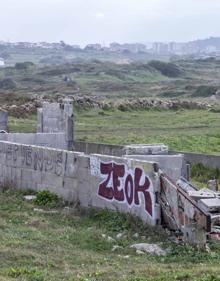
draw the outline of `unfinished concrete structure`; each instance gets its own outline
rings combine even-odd
[[[171,230],[180,234],[185,242],[204,247],[207,236],[214,228],[220,219],[219,213],[220,209],[220,192],[208,190],[199,191],[184,179],[187,177],[186,166],[183,154],[170,155],[167,146],[161,144],[118,146],[111,146],[98,144],[78,143],[73,140],[73,116],[71,102],[66,104],[44,104],[42,109],[38,111],[37,134],[0,134],[0,180],[1,184],[9,183],[18,188],[28,188],[36,190],[49,190],[58,194],[66,200],[72,202],[77,202],[83,207],[90,208],[105,208],[130,213],[141,218],[145,222],[153,226],[163,224]],[[82,151],[73,151],[74,146]]]
[[[36,145],[54,148],[69,150],[73,150],[74,134],[74,120],[72,102],[68,100],[64,103],[52,103],[44,102],[42,108],[38,109],[37,116],[37,133],[5,133],[0,134],[0,140],[23,144]],[[2,123],[0,122],[0,125],[3,124],[0,128],[5,131],[8,132],[5,112],[0,114],[0,121],[2,120]]]

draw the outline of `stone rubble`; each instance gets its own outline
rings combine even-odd
[[[79,107],[86,108],[108,109],[112,108],[124,111],[131,109],[155,109],[162,110],[175,109],[173,110],[182,109],[200,109],[211,110],[215,106],[205,102],[201,102],[189,100],[185,100],[171,99],[168,100],[162,99],[145,98],[127,99],[116,101],[110,101],[103,99],[102,100],[98,97],[77,96],[67,96],[72,100],[74,105]],[[20,118],[32,114],[36,113],[37,109],[42,106],[43,102],[63,102],[67,97],[63,95],[57,95],[53,97],[47,96],[39,96],[35,95],[30,97],[28,102],[20,105],[12,104],[1,104],[1,110],[7,111],[12,116]]]
[[[140,251],[152,254],[159,256],[166,256],[167,254],[167,252],[160,247],[160,246],[156,244],[140,243],[138,244],[134,244],[129,247],[132,248],[133,248],[139,251]]]

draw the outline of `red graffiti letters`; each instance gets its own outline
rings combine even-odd
[[[126,202],[130,206],[133,204],[139,207],[140,203],[140,194],[143,194],[145,203],[145,208],[146,212],[152,216],[152,202],[151,195],[149,191],[150,185],[150,181],[148,177],[144,175],[144,171],[139,168],[135,168],[134,175],[126,172],[125,164],[107,163],[100,163],[100,169],[101,175],[106,176],[102,183],[100,183],[98,191],[98,195],[108,200],[115,200],[121,202]]]

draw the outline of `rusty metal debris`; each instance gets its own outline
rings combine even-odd
[[[162,207],[162,218],[164,223],[169,230],[179,233],[181,234],[177,236],[182,238],[183,242],[198,246],[200,248],[205,248],[207,239],[211,239],[220,240],[220,193],[214,189],[205,188],[200,190],[194,186],[184,178],[180,178],[175,184],[166,174],[159,170],[161,181],[161,190],[159,200]]]

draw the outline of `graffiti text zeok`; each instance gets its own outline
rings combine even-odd
[[[121,202],[126,201],[129,206],[133,205],[139,206],[141,202],[139,197],[142,192],[144,199],[145,209],[148,214],[152,217],[152,202],[151,195],[149,190],[151,184],[149,179],[141,168],[135,168],[133,173],[128,173],[124,164],[117,164],[113,162],[108,163],[104,163],[100,162],[100,174],[106,177],[105,178],[102,183],[100,183],[98,191],[98,195],[108,200],[115,200]],[[144,181],[142,180],[144,176]]]

